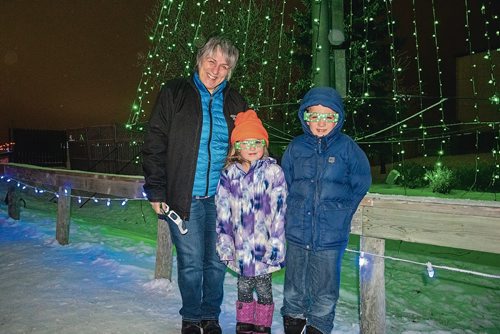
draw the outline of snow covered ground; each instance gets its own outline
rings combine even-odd
[[[172,284],[166,280],[154,280],[155,251],[153,247],[122,237],[102,235],[99,228],[72,225],[70,234],[71,244],[61,247],[54,238],[55,232],[54,220],[49,218],[43,219],[30,212],[23,212],[23,217],[19,222],[8,218],[3,208],[0,212],[0,308],[0,333],[179,333],[181,319],[178,313],[181,301],[176,282],[176,265],[174,257],[174,271]],[[220,321],[226,334],[234,331],[235,323],[236,277],[227,273],[225,283],[225,297]],[[273,333],[283,333],[278,310],[282,299],[282,286],[275,285],[274,292],[276,308],[273,327]],[[350,320],[344,319],[337,333],[358,333],[356,310],[352,310]]]
[[[101,227],[72,221],[69,246],[60,246],[55,240],[55,214],[33,209],[23,209],[20,222],[8,218],[5,204],[0,204],[0,333],[179,333],[181,319],[178,313],[181,301],[177,285],[175,257],[173,282],[154,280],[155,250],[152,244],[128,237],[105,233]],[[500,333],[500,281],[461,273],[438,271],[435,279],[425,277],[425,268],[399,262],[386,260],[387,316],[387,333]],[[412,260],[464,268],[496,275],[500,274],[499,256],[456,250],[430,248],[424,245],[415,246],[409,251],[404,248],[411,245],[400,244],[391,255]],[[341,297],[337,310],[334,333],[359,333],[356,253],[346,253],[343,266]],[[225,282],[225,296],[220,320],[225,333],[233,333],[235,324],[236,278],[228,272]],[[273,284],[276,309],[273,324],[273,334],[283,333],[279,312],[282,302],[282,286],[279,279]],[[103,223],[112,216],[112,210],[124,210],[120,206],[114,209],[90,208]],[[53,203],[42,203],[38,205],[54,207]]]

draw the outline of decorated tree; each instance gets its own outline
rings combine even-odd
[[[294,34],[294,26],[285,14],[285,2],[258,2],[250,0],[240,1],[164,1],[159,4],[153,16],[150,38],[153,46],[144,61],[144,70],[132,108],[132,112],[127,125],[129,129],[142,131],[158,90],[167,80],[182,76],[190,76],[195,70],[197,49],[212,35],[222,35],[233,41],[240,51],[239,61],[230,81],[245,97],[251,106],[256,109],[267,125],[274,144],[282,147],[290,140],[295,116],[291,111],[296,109],[296,104],[300,91],[300,85],[294,84],[298,79],[307,75],[308,69],[298,66],[294,59],[294,51],[297,46]]]

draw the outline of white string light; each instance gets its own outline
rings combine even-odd
[[[431,263],[432,262],[427,262],[426,265],[428,274],[430,278],[433,278],[435,274],[435,272]]]
[[[470,274],[473,275],[485,277],[489,278],[500,279],[500,275],[496,275],[474,271],[451,267],[431,264],[431,262],[424,263],[405,259],[390,256],[375,254],[363,251],[354,250],[347,248],[346,251],[354,253],[360,253],[360,266],[369,264],[367,259],[365,255],[397,261],[419,265],[426,267],[429,276],[433,277],[435,274],[434,268]],[[363,259],[363,263],[361,265],[361,259]]]

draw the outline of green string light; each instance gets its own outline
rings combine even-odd
[[[169,78],[190,75],[193,69],[193,58],[198,45],[209,34],[219,31],[235,41],[240,51],[240,60],[232,79],[251,105],[264,111],[263,116],[282,121],[284,133],[289,134],[296,119],[297,93],[293,84],[298,76],[294,57],[298,48],[294,28],[286,27],[285,12],[286,0],[272,5],[282,8],[274,13],[269,3],[263,4],[257,1],[237,2],[219,0],[211,2],[204,0],[194,2],[175,0],[165,0],[157,12],[158,19],[147,37],[152,46],[144,60],[143,71],[137,87],[136,96],[130,107],[130,115],[125,127],[129,130],[141,130],[145,121],[146,111],[150,110],[158,88]],[[347,64],[352,63],[353,57],[361,55],[361,70],[348,66],[346,101],[355,107],[350,109],[351,129],[357,139],[386,126],[374,126],[373,116],[379,105],[378,99],[392,99],[391,116],[385,121],[399,124],[379,139],[371,141],[395,146],[393,154],[402,159],[408,150],[405,143],[417,141],[423,155],[427,156],[426,143],[430,140],[440,140],[435,155],[442,157],[450,137],[449,122],[445,119],[444,102],[427,115],[419,114],[417,124],[398,123],[404,108],[419,105],[422,111],[426,106],[425,100],[444,100],[441,51],[439,42],[440,20],[433,0],[431,21],[436,65],[438,92],[435,96],[425,95],[428,89],[424,80],[423,56],[429,54],[429,49],[424,53],[418,41],[431,36],[423,36],[417,24],[417,0],[412,0],[413,24],[417,84],[416,95],[403,94],[404,86],[400,86],[398,77],[402,74],[395,42],[395,22],[391,0],[385,0],[387,35],[390,68],[383,68],[377,64],[375,39],[380,37],[374,33],[381,15],[373,12],[372,5],[380,3],[372,0],[361,0],[362,23],[355,33],[362,38],[348,43]],[[486,85],[492,89],[487,97],[481,96],[482,79],[473,73],[470,77],[474,112],[473,130],[476,135],[476,153],[479,153],[479,137],[485,126],[479,116],[482,103],[499,106],[500,98],[496,83],[493,51],[488,47],[483,59],[472,57],[474,73],[478,72],[477,61],[490,65],[490,73]],[[380,96],[377,92],[377,80],[373,73],[385,71],[392,76],[392,95]],[[480,8],[484,19],[484,36],[489,46],[493,35],[500,36],[499,31],[491,33],[492,20],[498,20],[497,16],[489,17],[490,10],[485,1]],[[469,22],[470,0],[464,0],[466,7],[466,41],[469,55],[474,55]],[[354,4],[350,2],[345,29],[349,36],[353,37]],[[498,158],[498,136],[495,136],[495,143],[492,147],[493,155]],[[254,48],[255,31],[259,31],[262,42]],[[261,53],[258,64],[254,59],[247,59],[256,50]],[[439,115],[439,125],[429,124],[432,115]],[[497,166],[491,180],[496,179],[500,173]],[[493,121],[491,130],[498,131],[498,125]],[[316,64],[311,64],[314,70],[321,71]],[[318,19],[313,22],[318,25],[323,23]],[[186,57],[186,49],[193,57]],[[411,131],[417,131],[419,136],[412,138],[415,133]],[[235,18],[240,21],[236,29]],[[260,30],[253,28],[258,23]],[[182,66],[176,64],[180,58]],[[417,103],[408,104],[411,99]],[[264,7],[259,13],[258,6]],[[183,41],[179,36],[187,36]],[[362,87],[358,93],[356,86]],[[364,113],[361,118],[360,109]]]
[[[439,22],[436,13],[435,0],[432,0],[432,9],[433,27],[433,31],[432,38],[433,38],[436,55],[436,65],[438,82],[439,96],[441,98],[443,98],[443,88],[442,77],[441,62],[442,60],[440,55],[438,37],[438,30]],[[439,121],[441,124],[443,133],[447,131],[447,127],[445,121],[444,107],[444,103],[442,103],[439,108],[440,113],[441,117]],[[440,148],[438,152],[438,161],[444,153],[444,147],[447,141],[445,136],[443,136],[443,140],[441,141]]]

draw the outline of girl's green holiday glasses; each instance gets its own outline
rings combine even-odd
[[[265,140],[263,139],[255,139],[251,140],[237,141],[235,144],[235,149],[238,150],[254,148],[261,148],[265,146]]]

